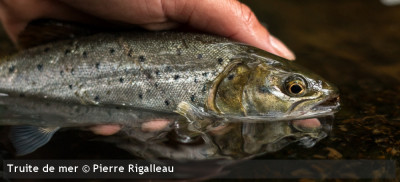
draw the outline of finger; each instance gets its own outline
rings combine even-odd
[[[207,32],[231,38],[238,41],[250,44],[280,56],[293,60],[295,56],[284,44],[277,39],[271,36],[267,30],[262,26],[250,8],[236,0],[203,0],[199,1],[185,0],[138,0],[134,1],[128,0],[87,0],[83,1],[77,0],[61,0],[65,3],[90,14],[106,19],[126,22],[141,25],[146,28],[148,24],[162,25],[151,29],[154,30],[171,28],[167,26],[162,26],[163,23],[171,21],[189,25],[194,28]]]

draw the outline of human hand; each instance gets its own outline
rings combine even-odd
[[[15,43],[18,35],[31,20],[42,18],[51,18],[64,20],[68,20],[92,24],[118,22],[124,22],[134,24],[150,30],[162,30],[174,28],[181,25],[191,27],[206,32],[220,35],[255,46],[280,56],[285,57],[291,60],[295,59],[294,55],[284,44],[274,37],[261,25],[252,11],[245,5],[235,0],[221,0],[217,1],[211,0],[194,1],[186,0],[89,0],[82,1],[77,0],[0,0],[0,18],[6,31]]]
[[[80,22],[90,24],[107,24],[114,26],[116,22],[123,22],[137,25],[149,30],[163,30],[172,29],[181,26],[185,26],[206,32],[219,35],[260,48],[272,53],[291,60],[295,59],[294,54],[280,41],[269,33],[267,29],[261,25],[252,11],[245,5],[235,0],[203,0],[199,1],[185,0],[89,0],[83,1],[79,0],[0,0],[0,19],[6,31],[14,43],[17,42],[18,34],[23,31],[28,22],[33,20],[43,18],[48,18]],[[109,135],[119,131],[120,125],[102,125],[91,128],[97,134]]]

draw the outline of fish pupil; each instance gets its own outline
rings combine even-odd
[[[300,85],[296,84],[294,86],[293,84],[290,88],[290,91],[295,94],[297,94],[301,93],[303,89],[302,88]]]

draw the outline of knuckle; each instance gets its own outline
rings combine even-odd
[[[250,25],[254,24],[257,20],[255,15],[249,7],[241,3],[240,6],[240,13],[239,15],[242,20],[244,24],[249,25]]]

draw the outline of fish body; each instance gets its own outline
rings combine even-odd
[[[171,122],[170,126],[151,134],[136,131],[138,140],[147,142],[156,136],[165,136],[160,134],[173,131],[182,143],[189,142],[200,136],[204,139],[215,135],[214,129],[222,128],[241,128],[244,124],[270,122],[325,116],[336,112],[339,105],[337,90],[334,86],[318,76],[309,72],[289,61],[256,48],[216,36],[192,33],[165,32],[151,33],[125,32],[127,33],[104,33],[42,45],[21,52],[0,62],[0,125],[31,125],[41,127],[65,127],[115,123],[124,125],[128,128],[140,128],[141,124],[159,118],[164,118]],[[255,144],[254,136],[260,137],[252,124],[251,133],[247,132],[251,139],[245,141]],[[25,147],[23,154],[39,146]],[[239,129],[231,135],[242,136]],[[259,147],[248,155],[261,152]],[[47,135],[43,138],[48,140],[51,135]],[[239,150],[235,147],[226,151]],[[219,136],[218,140],[227,141]],[[21,144],[30,145],[23,142],[15,142]],[[283,136],[289,136],[287,131]]]
[[[161,32],[163,33],[141,33],[100,34],[75,40],[63,41],[26,50],[0,63],[0,92],[14,97],[31,97],[68,103],[74,103],[103,106],[105,105],[144,109],[163,112],[174,112],[180,102],[187,102],[197,107],[206,108],[221,113],[246,116],[268,114],[278,111],[285,113],[296,98],[285,95],[284,87],[277,88],[274,81],[282,85],[286,78],[293,76],[301,76],[316,96],[324,99],[337,96],[336,89],[321,78],[309,78],[297,70],[293,70],[294,64],[281,58],[247,45],[233,42],[225,38],[201,34],[179,33]],[[229,94],[243,98],[232,97],[233,103],[227,102]],[[253,100],[258,96],[263,96],[265,100]],[[243,93],[229,92],[236,88]],[[280,97],[281,103],[276,103],[276,97]],[[249,75],[250,71],[261,75]],[[224,93],[216,93],[219,88]],[[246,91],[242,87],[251,87]],[[256,88],[258,93],[252,93]],[[220,80],[215,79],[222,75]],[[283,116],[277,114],[276,118]]]

